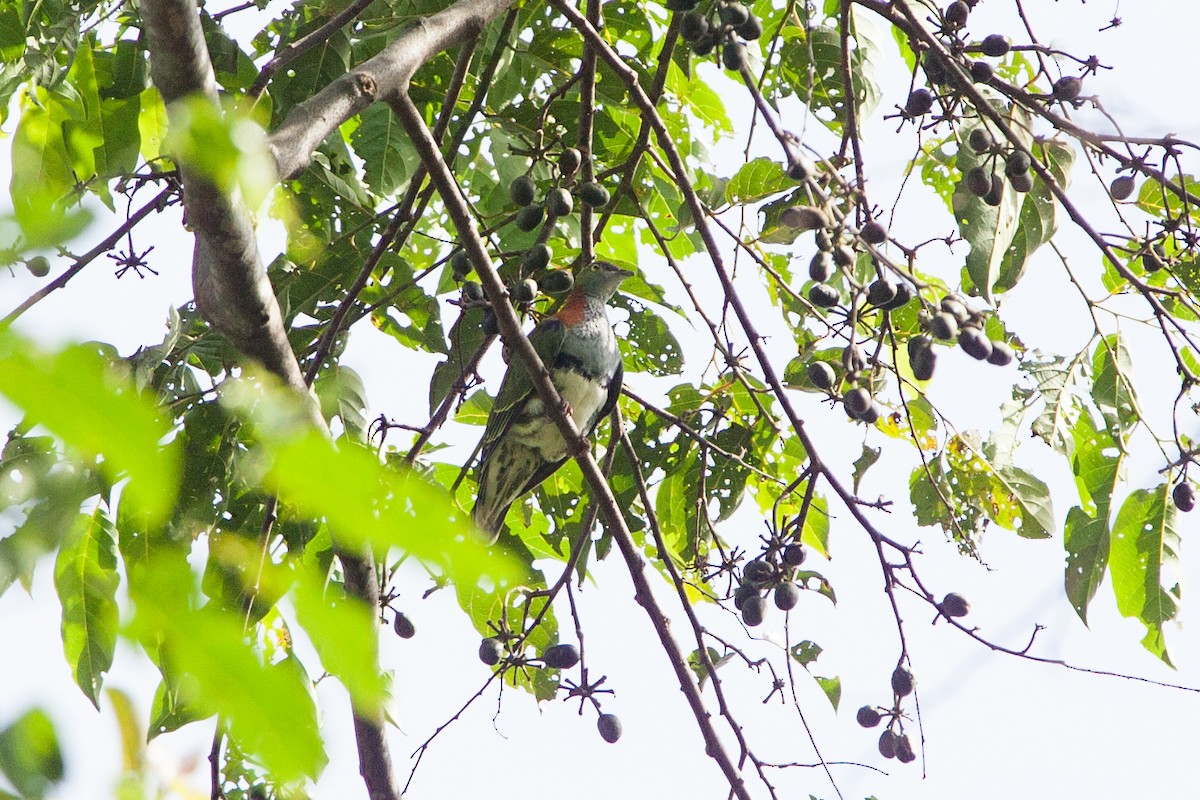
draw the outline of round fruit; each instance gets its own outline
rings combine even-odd
[[[831,251],[833,247],[833,241],[830,236],[829,231],[823,229],[817,231],[814,235],[814,240],[819,250]]]
[[[871,728],[876,726],[880,723],[882,716],[874,707],[868,706],[863,706],[857,712],[856,718],[858,723],[865,728]]]
[[[707,16],[700,11],[690,11],[683,16],[680,26],[680,33],[686,42],[691,43],[704,38],[711,29]]]
[[[956,338],[958,333],[958,323],[955,317],[950,313],[943,311],[934,315],[930,321],[930,331],[935,338],[942,340],[952,340]]]
[[[974,82],[979,83],[987,83],[991,81],[994,76],[994,68],[990,63],[981,60],[971,61],[970,68],[970,73]]]
[[[925,88],[919,88],[912,91],[908,97],[904,111],[911,116],[920,116],[929,112],[932,108],[934,102],[934,98],[931,92]]]
[[[495,336],[499,334],[499,327],[495,313],[493,309],[489,308],[485,311],[481,327],[485,336]]]
[[[32,275],[39,278],[47,276],[50,271],[50,262],[45,256],[35,256],[25,261],[25,266]]]
[[[848,372],[853,373],[859,372],[865,368],[866,364],[865,357],[860,347],[853,343],[846,346],[842,352],[842,362]]]
[[[749,599],[759,597],[759,589],[754,585],[750,583],[744,583],[739,585],[733,596],[733,602],[736,609],[740,611]]]
[[[550,261],[552,253],[548,245],[544,243],[537,243],[526,250],[522,258],[522,265],[526,272],[537,272],[546,268]]]
[[[531,205],[535,199],[535,185],[533,180],[527,175],[522,175],[511,182],[509,188],[509,194],[511,199],[519,206],[525,207]]]
[[[531,232],[541,225],[544,217],[544,208],[540,205],[529,205],[524,207],[517,213],[516,220],[516,224],[519,229],[526,232]]]
[[[549,294],[560,294],[569,291],[573,286],[574,280],[573,275],[569,270],[563,269],[555,269],[545,272],[539,279],[540,288],[545,292]]]
[[[971,194],[981,198],[988,194],[991,189],[992,184],[990,172],[982,166],[977,166],[970,169],[965,176],[965,181],[967,189]]]
[[[737,71],[741,70],[745,63],[746,53],[745,45],[739,42],[731,42],[724,43],[722,50],[722,62],[725,68],[732,71]]]
[[[898,737],[896,744],[896,759],[902,763],[910,763],[915,760],[916,756],[909,739],[907,735],[902,735]]]
[[[517,303],[525,303],[530,302],[536,298],[539,288],[537,281],[532,278],[528,278],[513,287],[510,292]]]
[[[1111,183],[1109,189],[1111,195],[1115,200],[1122,201],[1130,197],[1133,193],[1135,186],[1134,177],[1126,175],[1115,178]]]
[[[780,222],[783,226],[801,231],[805,231],[826,228],[830,223],[828,215],[818,207],[803,205],[792,205],[784,208],[780,214]]]
[[[883,732],[880,737],[878,743],[878,751],[885,759],[890,759],[896,757],[896,749],[898,737],[894,732],[889,729]]]
[[[860,234],[863,240],[869,244],[874,245],[879,245],[884,243],[887,239],[887,230],[883,225],[874,220],[869,220],[861,229]]]
[[[459,250],[454,253],[450,260],[450,264],[452,272],[455,278],[461,279],[471,272],[472,266],[468,255],[464,250]]]
[[[908,304],[916,295],[915,290],[910,283],[901,282],[896,285],[896,293],[893,299],[888,303],[883,306],[884,310],[890,311],[898,309]]]
[[[891,685],[895,694],[900,697],[904,697],[912,693],[915,683],[912,673],[903,666],[897,666],[893,672],[891,678]]]
[[[937,354],[932,350],[929,340],[925,337],[918,337],[910,341],[909,356],[914,378],[921,381],[926,381],[932,378],[936,365]],[[911,343],[924,341],[924,346],[913,347]]]
[[[964,327],[958,332],[958,345],[971,357],[981,361],[988,359],[994,348],[992,343],[980,328],[974,327]]]
[[[783,611],[790,611],[798,604],[800,596],[800,590],[793,582],[785,582],[777,586],[774,592],[774,602],[777,608]]]
[[[858,420],[869,425],[873,424],[878,420],[880,415],[877,407],[873,403],[867,410],[857,417]]]
[[[568,669],[576,665],[580,659],[579,649],[574,644],[556,644],[546,649],[543,655],[543,661],[548,668],[559,669]]]
[[[836,380],[836,374],[833,368],[828,362],[822,361],[816,361],[808,365],[806,372],[809,380],[812,384],[818,388],[827,390],[833,387]]]
[[[982,127],[977,127],[972,130],[968,137],[968,144],[975,153],[981,154],[990,150],[994,145],[993,139],[986,129]]]
[[[726,25],[737,27],[747,22],[751,15],[747,7],[739,2],[729,2],[721,5],[718,10],[721,21]]]
[[[579,187],[579,194],[584,203],[593,208],[602,208],[608,204],[610,197],[608,190],[596,182],[586,182]]]
[[[743,571],[744,579],[748,582],[759,585],[761,585],[771,582],[775,577],[775,570],[772,564],[768,561],[760,559],[755,559],[746,564]]]
[[[614,743],[618,741],[622,734],[622,727],[619,718],[613,714],[603,714],[598,718],[597,725],[598,731],[603,739],[608,743]]]
[[[986,360],[991,364],[1003,367],[1011,363],[1015,356],[1015,354],[1011,347],[1005,342],[999,341],[991,342],[993,348]]]
[[[1053,86],[1052,92],[1054,99],[1063,102],[1070,102],[1076,100],[1082,92],[1082,81],[1079,77],[1073,76],[1064,76],[1056,81]]]
[[[671,11],[683,12],[689,11],[694,8],[696,4],[696,0],[666,0],[665,6]]]
[[[547,208],[551,214],[557,217],[563,217],[569,215],[573,209],[573,201],[571,195],[566,189],[559,188],[552,191],[547,198]]]
[[[878,278],[869,285],[867,296],[867,302],[875,306],[880,307],[885,306],[895,298],[897,289],[897,284],[888,278]]]
[[[415,626],[411,620],[403,613],[397,613],[393,625],[396,635],[404,639],[410,639],[416,634]]]
[[[484,299],[484,293],[480,284],[473,281],[465,281],[462,285],[462,298],[465,302],[474,303],[482,302]]]
[[[970,313],[966,305],[955,297],[948,295],[941,299],[939,306],[942,311],[949,313],[953,316],[960,325],[965,324],[971,317]]]
[[[828,251],[818,250],[811,260],[809,266],[809,275],[810,279],[819,283],[827,281],[833,274],[836,268],[832,257]]]
[[[969,603],[963,596],[956,593],[948,593],[939,605],[941,612],[947,616],[955,618],[965,616],[969,611]]]
[[[854,249],[848,245],[844,244],[839,244],[831,250],[834,261],[839,267],[848,268],[853,267],[855,263],[856,257]]]
[[[941,85],[945,83],[947,79],[947,68],[945,63],[940,54],[931,51],[926,53],[922,63],[927,77],[930,83],[937,85]]]
[[[745,601],[741,609],[741,613],[743,621],[748,627],[755,627],[759,625],[763,622],[766,609],[765,600],[756,594]]]
[[[1182,512],[1186,513],[1192,511],[1195,506],[1195,490],[1191,483],[1186,481],[1182,481],[1173,488],[1172,495],[1172,499],[1177,509]]]
[[[1155,244],[1152,248],[1148,249],[1142,256],[1142,265],[1145,272],[1152,273],[1158,271],[1166,266],[1161,254],[1162,248],[1161,244]]]
[[[966,3],[961,0],[956,0],[948,5],[945,11],[945,19],[947,24],[954,27],[961,27],[965,25],[968,19],[970,9]]]
[[[807,550],[800,544],[795,543],[787,545],[784,549],[782,555],[783,563],[788,567],[794,568],[803,564],[806,558]]]
[[[796,181],[802,181],[816,173],[816,167],[810,160],[800,155],[796,160],[790,163],[787,170],[788,177]]]
[[[694,53],[700,56],[705,56],[711,53],[718,43],[718,37],[715,31],[711,31],[702,37],[691,43],[691,48]]]
[[[558,163],[560,174],[564,176],[568,176],[574,174],[578,169],[581,164],[582,158],[580,151],[575,148],[565,148],[560,156]]]
[[[486,638],[481,641],[478,651],[478,658],[485,664],[489,666],[493,666],[499,663],[503,655],[504,649],[503,645],[498,638]]]
[[[755,15],[751,14],[748,18],[746,22],[736,27],[735,32],[744,40],[751,41],[759,39],[763,32],[763,27],[761,21]]]
[[[1009,43],[1005,37],[999,34],[991,34],[984,38],[981,44],[981,49],[984,55],[991,57],[1001,57],[1007,54],[1010,49]]]
[[[1005,164],[1005,174],[1010,178],[1020,174],[1026,173],[1030,170],[1031,160],[1029,156],[1023,151],[1013,151],[1007,158]]]
[[[808,290],[808,298],[815,306],[828,308],[837,305],[840,299],[837,291],[832,287],[823,283],[816,283]]]
[[[1032,190],[1033,186],[1033,177],[1031,173],[1027,172],[1010,177],[1010,183],[1016,192],[1026,193]]]
[[[872,399],[868,390],[862,387],[857,387],[847,391],[843,397],[843,402],[848,413],[857,418],[861,418],[872,406]]]
[[[991,186],[989,192],[982,197],[983,201],[987,204],[995,207],[1000,205],[1004,196],[1004,183],[1000,176],[993,174],[991,177]]]

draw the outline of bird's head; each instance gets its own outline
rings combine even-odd
[[[575,282],[575,289],[578,293],[607,302],[615,293],[620,284],[627,278],[631,277],[635,273],[619,268],[610,262],[602,261],[596,261],[582,269]]]

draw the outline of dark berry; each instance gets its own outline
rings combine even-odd
[[[992,175],[984,166],[977,166],[969,169],[965,177],[965,182],[967,190],[972,194],[981,198],[988,194],[992,186]]]
[[[450,264],[453,275],[457,278],[461,279],[471,272],[472,266],[469,257],[466,252],[458,249],[450,259]]]
[[[872,407],[873,402],[870,394],[866,388],[859,387],[848,390],[843,397],[843,402],[848,413],[856,418],[862,418],[865,413]]]
[[[895,298],[897,289],[897,284],[888,278],[878,278],[868,286],[867,302],[875,306],[880,307],[885,306]]]
[[[909,739],[907,735],[901,735],[897,738],[895,752],[897,760],[903,763],[910,763],[915,760],[916,756]]]
[[[809,276],[811,280],[822,283],[828,280],[833,274],[836,268],[834,261],[830,253],[822,250],[818,250],[809,263]]]
[[[739,26],[747,22],[751,15],[749,10],[746,6],[739,2],[729,2],[721,5],[718,10],[719,17],[724,24],[733,27]]]
[[[836,306],[840,300],[837,290],[827,284],[821,283],[816,283],[808,290],[808,299],[816,306],[826,308]]]
[[[722,62],[725,68],[731,71],[737,71],[741,70],[745,63],[746,54],[745,45],[739,42],[726,42],[722,47]]]
[[[763,585],[772,581],[775,577],[775,570],[771,562],[761,559],[756,559],[747,563],[743,570],[744,579],[748,582],[759,585]]]
[[[549,294],[560,294],[569,291],[573,286],[574,280],[573,275],[569,270],[563,269],[554,269],[544,273],[539,280],[541,290]]]
[[[484,293],[480,284],[473,281],[465,281],[462,285],[462,298],[464,302],[473,303],[477,303],[484,300]]]
[[[686,42],[692,43],[706,36],[711,28],[707,16],[699,11],[690,11],[681,18],[680,33]]]
[[[760,596],[758,587],[750,583],[742,583],[735,592],[733,598],[734,605],[737,610],[741,610],[749,599]]]
[[[409,639],[416,635],[415,626],[409,617],[403,613],[397,613],[393,625],[396,635],[404,639]]]
[[[522,265],[527,273],[537,272],[546,268],[550,261],[552,255],[549,246],[544,243],[538,243],[529,248],[522,256]]]
[[[817,361],[808,365],[806,372],[809,380],[812,384],[818,388],[827,390],[833,387],[836,380],[836,374],[832,366],[828,363],[824,361]]]
[[[879,245],[884,243],[887,239],[887,230],[882,224],[875,220],[869,220],[862,228],[860,232],[862,239],[869,244],[874,245]]]
[[[970,62],[970,73],[974,82],[979,83],[987,83],[991,81],[994,76],[994,67],[988,62],[980,60]]]
[[[969,611],[969,603],[963,596],[956,593],[948,593],[939,605],[941,612],[947,616],[956,618],[965,616]]]
[[[988,359],[994,348],[992,343],[980,328],[974,327],[964,327],[958,333],[958,345],[971,357],[981,361]]]
[[[495,313],[492,308],[487,308],[484,315],[481,326],[483,332],[485,336],[495,336],[499,334],[499,327]]]
[[[1135,186],[1134,177],[1126,175],[1115,178],[1111,183],[1109,189],[1111,195],[1115,200],[1122,201],[1130,197],[1133,193]]]
[[[960,0],[956,0],[947,6],[945,12],[945,19],[947,24],[953,27],[961,27],[965,25],[968,19],[970,10],[966,3]]]
[[[1186,513],[1192,511],[1195,506],[1195,491],[1191,483],[1186,481],[1182,481],[1173,488],[1172,495],[1172,499],[1174,504],[1179,511]]]
[[[1030,171],[1031,162],[1030,158],[1024,151],[1013,151],[1007,158],[1005,164],[1005,172],[1006,176],[1011,177]]]
[[[535,185],[533,180],[527,175],[522,175],[512,181],[509,186],[509,194],[514,203],[523,207],[531,205],[535,199]]]
[[[561,154],[558,162],[560,174],[564,176],[568,176],[573,174],[577,171],[581,164],[582,158],[580,151],[575,148],[565,148]]]
[[[584,203],[593,208],[602,208],[608,204],[610,197],[608,190],[596,182],[586,182],[579,187],[579,194]]]
[[[756,595],[747,599],[741,609],[741,613],[743,621],[748,627],[755,627],[761,624],[764,618],[766,607],[764,599],[756,594]]]
[[[987,194],[984,195],[982,199],[987,204],[994,207],[999,206],[1003,200],[1004,194],[1004,183],[1002,178],[998,175],[993,174],[991,177],[991,186]]]
[[[541,225],[544,217],[544,208],[540,205],[527,205],[520,210],[516,217],[516,224],[519,229],[526,232],[531,232]]]
[[[981,49],[984,55],[991,57],[1001,57],[1005,55],[1010,51],[1010,45],[1006,38],[1000,34],[991,34],[984,38],[981,44]]]
[[[958,332],[958,323],[956,319],[952,314],[943,311],[933,315],[930,321],[930,332],[936,338],[942,340],[951,340],[956,339]]]
[[[971,317],[970,312],[966,306],[961,301],[954,297],[949,295],[942,298],[939,304],[941,310],[950,314],[955,317],[956,321],[961,325],[967,322]]]
[[[568,643],[554,645],[547,648],[542,657],[543,661],[548,668],[561,669],[568,669],[576,665],[580,659],[580,654],[576,646]]]
[[[906,305],[917,295],[912,285],[906,282],[899,282],[896,286],[896,292],[894,298],[889,302],[883,306],[884,310],[890,311],[898,309]]]
[[[777,586],[774,592],[774,602],[777,608],[783,611],[790,611],[798,604],[800,596],[800,590],[793,582],[785,582]]]
[[[803,545],[796,543],[787,545],[784,549],[782,556],[783,562],[786,566],[794,568],[803,564],[806,558],[807,552]]]
[[[796,181],[802,181],[816,173],[815,165],[807,158],[801,156],[789,164],[787,171],[789,178]]]
[[[603,714],[599,716],[597,723],[597,728],[604,741],[611,744],[617,742],[620,738],[622,734],[622,727],[619,718],[613,714]]]
[[[891,685],[894,693],[900,697],[904,697],[912,693],[915,682],[911,672],[903,666],[897,666],[893,672],[891,678]]]
[[[890,759],[896,757],[896,745],[899,737],[891,730],[889,729],[883,732],[880,737],[878,743],[878,751],[885,759]]]
[[[882,718],[881,714],[872,706],[864,706],[857,710],[856,720],[863,728],[872,728],[878,725]]]
[[[499,663],[503,655],[504,649],[503,645],[498,638],[486,638],[482,640],[478,650],[478,658],[485,664],[489,666],[493,666]]]
[[[911,116],[920,116],[929,112],[932,108],[935,99],[929,89],[919,88],[912,91],[908,97],[904,111]]]
[[[1073,76],[1064,76],[1056,81],[1053,86],[1052,92],[1054,99],[1063,102],[1070,102],[1075,100],[1080,96],[1082,89],[1082,81],[1079,77]]]
[[[999,341],[991,342],[992,348],[991,352],[986,359],[990,364],[1003,367],[1011,363],[1015,356],[1015,354],[1011,347],[1005,342]]]
[[[751,13],[746,22],[736,27],[735,32],[744,40],[751,41],[759,39],[763,32],[762,22],[755,16]]]
[[[970,133],[968,137],[968,144],[973,151],[980,154],[990,150],[993,146],[993,139],[986,129],[982,127],[975,127]]]
[[[546,202],[548,211],[556,217],[563,217],[569,215],[573,209],[573,201],[570,192],[563,188],[554,189],[548,196]]]
[[[1017,192],[1024,194],[1032,190],[1033,186],[1033,176],[1029,171],[1010,177],[1010,183]]]
[[[909,342],[909,352],[910,364],[914,376],[917,380],[924,381],[930,380],[933,376],[936,364],[936,354],[932,349],[930,340],[926,337],[916,337]]]

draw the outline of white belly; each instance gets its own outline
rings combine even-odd
[[[537,450],[545,460],[556,461],[566,457],[568,452],[566,442],[554,421],[543,414],[544,406],[540,398],[534,397],[528,401],[523,415],[529,419],[514,423],[510,431],[522,437],[522,443],[528,447]],[[574,372],[564,370],[555,375],[555,382],[560,394],[570,407],[575,425],[586,434],[590,433],[588,427],[607,399],[607,387],[600,387]]]

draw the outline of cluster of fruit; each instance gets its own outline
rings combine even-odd
[[[772,592],[775,606],[786,613],[798,604],[801,588],[792,580],[795,570],[806,560],[806,549],[799,542],[785,545],[775,556],[768,554],[747,563],[743,569],[742,580],[733,596],[734,607],[740,611],[744,624],[752,627],[762,624],[767,608],[765,595]]]
[[[570,188],[582,162],[582,155],[578,149],[565,147],[558,159],[556,184],[539,201],[536,182],[528,174],[515,178],[508,187],[509,197],[519,209],[512,221],[521,231],[532,232],[548,220],[553,221],[571,214],[576,206]],[[552,295],[565,293],[572,288],[574,280],[570,270],[550,268],[552,249],[543,241],[538,241],[521,253],[517,279],[508,286],[510,296],[517,305],[530,303],[541,293]],[[479,305],[485,302],[484,292],[478,283],[467,279],[474,268],[466,251],[460,249],[450,257],[450,266],[454,279],[462,284],[461,289],[464,306]],[[610,201],[610,193],[596,181],[584,181],[574,188],[580,200],[590,208],[604,208]],[[489,309],[482,324],[486,334],[495,336],[498,332],[494,313]]]
[[[562,670],[574,667],[580,660],[580,652],[575,645],[567,643],[556,644],[546,648],[539,659],[528,659],[523,656],[512,656],[506,652],[505,640],[500,637],[488,637],[481,641],[478,651],[479,659],[488,666],[495,666],[506,659],[512,664]],[[597,721],[597,728],[602,738],[609,743],[614,743],[622,736],[622,725],[617,715],[609,713],[601,713]]]
[[[763,34],[762,22],[741,2],[718,2],[707,13],[695,9],[696,0],[673,0],[667,6],[673,10],[686,12],[680,20],[680,33],[695,54],[702,56],[709,55],[720,43],[722,63],[729,70],[738,71],[746,64],[746,48],[744,42],[756,40]]]
[[[1033,189],[1033,180],[1030,155],[1022,150],[1008,150],[996,142],[984,126],[972,128],[966,142],[974,153],[986,156],[983,164],[970,168],[964,177],[965,186],[970,193],[980,198],[990,206],[999,206],[1003,199],[1004,183],[1006,179],[1018,193],[1027,193]],[[1002,160],[1002,170],[997,171]]]

